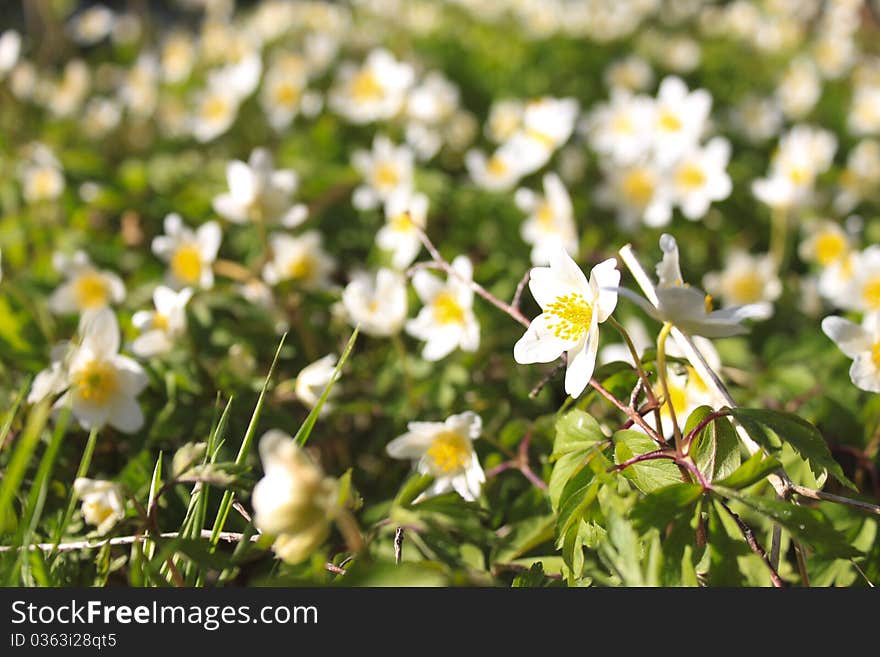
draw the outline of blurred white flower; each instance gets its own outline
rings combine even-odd
[[[662,164],[670,163],[692,148],[699,140],[705,129],[712,103],[712,96],[704,89],[689,91],[682,79],[670,75],[661,82],[656,99],[653,136],[656,159]]]
[[[821,79],[813,61],[807,57],[800,57],[793,61],[785,73],[776,91],[776,97],[784,113],[789,119],[798,120],[802,118],[812,110],[821,95],[822,87]]]
[[[374,276],[363,272],[354,275],[351,282],[344,288],[342,299],[345,308],[353,325],[358,325],[365,334],[376,336],[388,336],[399,332],[406,320],[407,306],[407,290],[405,281],[399,273],[386,268],[380,268]]]
[[[388,200],[399,190],[408,190],[412,189],[414,156],[412,149],[406,145],[395,145],[386,135],[375,135],[370,152],[362,149],[354,151],[351,164],[364,180],[364,184],[355,189],[352,200],[355,207],[361,210],[371,209]]]
[[[412,280],[417,293],[424,306],[415,318],[406,322],[406,332],[416,338],[425,341],[421,356],[427,361],[439,361],[458,347],[467,352],[477,351],[480,340],[480,328],[473,311],[473,291],[470,285],[473,274],[472,264],[466,256],[458,256],[450,263],[456,275],[449,275],[445,284],[432,274],[424,270],[417,271]]]
[[[98,534],[106,534],[117,522],[125,517],[125,501],[120,487],[113,482],[79,477],[74,482],[74,492],[77,498],[81,500],[81,510],[85,522],[95,526]]]
[[[616,209],[619,226],[624,230],[632,230],[642,223],[650,227],[659,227],[668,224],[672,217],[672,193],[666,177],[654,163],[645,162],[623,167],[611,167],[606,173],[605,179],[597,191],[597,200],[604,206]]]
[[[644,59],[636,55],[629,55],[611,63],[606,69],[603,76],[605,84],[613,89],[624,89],[632,92],[643,91],[654,83],[654,73],[649,63]]]
[[[273,429],[265,433],[258,444],[264,473],[263,478],[255,485],[252,495],[255,528],[274,537],[273,550],[284,561],[294,564],[304,561],[329,535],[330,525],[338,509],[338,485],[335,479],[324,475],[322,470],[290,436],[281,431]]]
[[[652,145],[654,109],[652,99],[642,95],[633,95],[628,91],[617,88],[612,90],[610,101],[596,105],[582,125],[589,137],[591,147],[600,155],[611,158],[616,164],[623,165],[632,164],[644,156]]]
[[[21,36],[17,31],[9,29],[3,32],[0,36],[0,79],[4,78],[6,74],[12,71],[18,61],[21,49]]]
[[[559,249],[550,260],[550,266],[533,268],[530,273],[529,286],[533,296],[543,311],[533,319],[526,332],[514,346],[514,359],[521,364],[552,362],[566,352],[568,359],[565,380],[565,391],[569,396],[578,397],[586,387],[593,373],[598,352],[599,324],[607,320],[616,307],[620,273],[613,258],[596,265],[591,272],[588,280],[584,273],[565,251]]]
[[[493,102],[490,108],[488,117],[485,127],[485,134],[489,139],[498,144],[504,143],[514,135],[520,128],[522,124],[524,108],[524,104],[521,100],[507,99],[500,99]]]
[[[215,81],[198,94],[194,101],[195,109],[194,113],[190,118],[190,129],[197,140],[201,142],[209,142],[227,131],[236,119],[241,99],[236,92],[219,81]]]
[[[185,334],[187,322],[185,308],[193,293],[192,288],[185,288],[179,292],[160,285],[153,292],[154,311],[137,311],[132,318],[132,323],[140,334],[132,343],[131,350],[137,357],[148,358],[166,353],[172,349],[179,338]]]
[[[376,233],[376,243],[382,249],[391,253],[391,261],[394,268],[402,270],[409,266],[417,256],[422,247],[418,229],[425,230],[427,219],[428,199],[424,194],[413,193],[408,189],[399,189],[392,194],[384,205],[385,223]]]
[[[533,247],[531,251],[531,260],[534,265],[546,265],[561,246],[571,257],[577,254],[578,242],[572,203],[568,193],[559,177],[553,173],[547,173],[543,179],[544,194],[540,195],[526,188],[517,190],[515,200],[519,208],[530,215],[521,226],[521,234],[524,240]]]
[[[469,150],[465,156],[465,163],[470,177],[479,187],[491,191],[506,191],[510,189],[527,173],[523,168],[523,161],[515,143],[509,142],[497,148],[494,154],[487,158],[484,152],[478,149]]]
[[[55,289],[48,301],[49,309],[56,314],[70,314],[101,309],[109,305],[122,302],[125,297],[125,287],[119,276],[112,272],[99,270],[93,265],[85,252],[77,250],[70,258],[60,253],[53,254],[53,264],[56,270],[65,277],[65,281]]]
[[[281,233],[270,234],[269,240],[272,259],[264,266],[262,274],[264,280],[271,286],[287,280],[294,280],[305,289],[314,290],[328,287],[330,283],[330,275],[336,267],[335,260],[323,250],[321,233],[312,230],[295,237]]]
[[[49,148],[41,144],[35,144],[31,149],[31,153],[21,168],[22,192],[25,200],[32,204],[42,201],[49,201],[59,198],[65,187],[65,182],[60,163]]]
[[[452,491],[457,492],[464,500],[475,501],[479,496],[486,477],[471,443],[479,437],[482,430],[481,417],[469,411],[448,417],[444,422],[410,422],[407,427],[408,431],[390,442],[386,448],[387,453],[394,459],[412,460],[417,471],[434,477],[434,482],[422,495],[422,499]]]
[[[384,49],[374,49],[360,67],[350,63],[343,64],[339,67],[336,80],[329,93],[329,104],[331,109],[353,123],[362,124],[391,118],[403,108],[407,91],[414,81],[414,72],[409,64],[397,61],[391,53]]]
[[[171,84],[175,84],[185,81],[190,75],[196,61],[196,45],[193,38],[189,33],[182,31],[174,31],[165,39],[160,52],[160,62],[163,80]]]
[[[306,219],[308,211],[304,204],[294,204],[292,198],[298,186],[298,175],[291,169],[274,169],[274,161],[270,152],[263,147],[252,150],[248,163],[236,159],[227,164],[226,174],[229,191],[214,197],[213,204],[215,211],[223,217],[235,223],[262,222],[269,225],[278,224],[288,228],[296,227]]]
[[[880,134],[880,84],[863,84],[856,86],[853,94],[851,107],[847,119],[849,128],[855,135],[875,135]]]
[[[730,143],[722,137],[717,137],[710,140],[705,146],[697,147],[686,153],[682,157],[673,167],[671,175],[671,193],[675,203],[679,205],[685,217],[691,220],[697,220],[705,216],[712,202],[726,199],[732,191],[732,183],[726,170],[730,156]]]
[[[771,255],[765,254],[753,256],[743,250],[731,249],[725,257],[725,266],[722,272],[711,272],[705,275],[703,281],[706,291],[722,299],[725,306],[752,305],[760,307],[763,315],[769,318],[773,313],[773,303],[782,293],[782,284],[778,276],[776,263]]]
[[[332,380],[337,361],[336,354],[329,354],[301,369],[295,380],[294,392],[298,400],[311,409],[315,407],[327,385]],[[331,409],[332,405],[327,401],[322,405],[321,414],[325,413]],[[337,388],[333,387],[331,391],[329,397],[336,395]]]
[[[837,316],[826,317],[822,322],[822,330],[840,349],[844,354],[853,360],[850,372],[851,381],[860,389],[880,393],[880,314],[872,312],[865,315],[861,325]]]
[[[216,259],[222,238],[221,230],[218,222],[210,221],[201,225],[194,231],[185,225],[178,214],[172,213],[165,217],[164,224],[165,234],[155,237],[152,243],[152,249],[155,254],[169,265],[168,278],[173,287],[195,286],[204,289],[210,289],[214,284],[213,264]]]
[[[102,4],[95,4],[74,16],[70,24],[70,31],[74,40],[81,45],[93,45],[105,39],[113,30],[115,19],[114,12]]]

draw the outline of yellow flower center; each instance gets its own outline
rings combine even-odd
[[[487,163],[487,172],[494,176],[502,176],[506,174],[508,170],[508,166],[504,161],[504,160],[496,156],[492,156]]]
[[[376,185],[381,188],[395,188],[399,183],[400,177],[396,167],[389,163],[383,163],[377,167],[374,174]]]
[[[528,137],[537,141],[547,148],[553,148],[556,142],[552,137],[541,131],[532,128],[525,131]]]
[[[667,109],[661,112],[658,118],[658,125],[664,130],[668,132],[678,132],[684,127],[679,117],[673,112]]]
[[[98,527],[114,513],[113,508],[98,500],[92,500],[83,503],[82,508],[83,515],[86,521]]]
[[[54,192],[56,188],[56,174],[54,170],[49,168],[44,168],[37,171],[33,176],[32,184],[35,196],[39,198],[45,198],[51,196]]]
[[[100,406],[105,404],[118,392],[119,384],[117,371],[112,365],[100,360],[91,360],[82,369],[72,373],[72,380],[75,393],[81,400]]]
[[[297,279],[311,279],[315,273],[316,265],[314,258],[307,254],[303,254],[290,261],[287,271],[290,278]]]
[[[414,226],[414,225],[409,212],[401,212],[390,219],[391,226],[395,231],[402,232],[409,232]]]
[[[707,179],[705,174],[700,167],[692,163],[688,163],[679,168],[676,178],[679,185],[684,188],[693,190],[704,186]]]
[[[176,278],[185,283],[192,284],[198,282],[201,276],[202,267],[201,254],[196,246],[189,244],[182,246],[176,250],[171,259],[170,265],[172,272]]]
[[[838,260],[845,253],[847,246],[845,238],[838,233],[829,231],[822,234],[817,238],[815,245],[816,260],[821,266],[826,266]]]
[[[686,415],[688,403],[687,394],[684,386],[680,387],[670,383],[669,386],[669,398],[668,403],[663,405],[661,413],[665,415],[669,415],[669,410],[668,405],[670,402],[678,420]]]
[[[713,297],[709,294],[706,294],[704,300],[705,311],[707,315],[708,314],[712,313],[714,309]]]
[[[207,121],[211,122],[223,120],[229,114],[229,105],[226,100],[219,96],[212,96],[205,101],[202,108],[202,117]]]
[[[622,184],[622,190],[625,197],[631,202],[638,206],[642,207],[647,206],[653,197],[654,193],[654,180],[650,173],[642,169],[635,169],[626,174]]]
[[[97,272],[92,271],[83,274],[78,277],[75,284],[75,294],[78,305],[81,309],[92,309],[102,307],[107,304],[110,294],[109,286],[104,278]]]
[[[368,70],[363,70],[356,75],[351,83],[351,95],[358,101],[366,101],[381,98],[383,94],[383,88],[372,71]]]
[[[367,307],[369,313],[374,314],[378,312],[379,308],[379,301],[374,299],[368,302]]]
[[[788,172],[789,180],[795,185],[800,186],[809,182],[810,176],[808,170],[802,167],[792,167]]]
[[[153,317],[152,324],[152,328],[158,330],[165,332],[167,332],[169,328],[169,321],[167,316],[160,313],[156,313]]]
[[[555,231],[556,225],[554,219],[554,213],[550,204],[545,202],[541,204],[536,213],[536,218],[543,229],[549,231]]]
[[[277,86],[274,93],[274,99],[277,104],[286,107],[292,107],[296,105],[300,97],[299,89],[295,85],[288,83],[284,83]]]
[[[440,324],[449,324],[456,323],[460,324],[464,322],[465,316],[464,310],[452,292],[445,291],[438,294],[434,299],[432,303],[434,317],[436,322]]]
[[[730,285],[731,296],[734,297],[735,303],[744,304],[756,302],[761,300],[764,286],[763,279],[756,272],[748,271],[734,278]]]
[[[471,459],[472,448],[469,440],[457,432],[445,431],[436,436],[427,450],[426,454],[434,471],[440,475],[449,475],[464,468]]]
[[[872,360],[874,364],[878,368],[880,368],[880,342],[877,342],[872,346],[871,351]]]
[[[547,327],[555,336],[564,340],[575,340],[588,330],[592,320],[593,308],[580,293],[572,293],[565,295],[559,296],[543,310],[547,318]]]
[[[862,298],[864,303],[869,309],[874,310],[880,309],[880,276],[875,276],[865,284],[862,290]]]

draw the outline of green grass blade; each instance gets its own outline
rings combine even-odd
[[[46,399],[33,407],[28,416],[24,430],[17,441],[0,485],[0,535],[12,532],[17,526],[13,506],[13,502],[17,495],[25,473],[32,460],[33,454],[38,444],[40,435],[48,420],[50,409],[50,400]]]
[[[61,522],[56,531],[53,541],[54,547],[52,552],[49,556],[51,560],[51,565],[54,565],[54,560],[57,556],[56,550],[69,524],[74,512],[77,500],[73,486],[73,482],[71,482],[68,504]],[[99,431],[99,427],[93,427],[90,433],[74,479],[85,477],[90,467]]]

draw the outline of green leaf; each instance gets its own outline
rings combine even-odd
[[[739,441],[731,422],[722,416],[712,421],[706,426],[694,437],[690,447],[689,453],[700,470],[709,481],[726,477],[737,469],[741,462]],[[701,406],[693,411],[686,421],[685,434],[689,434],[696,426],[715,411],[710,406]]]
[[[430,475],[415,473],[404,482],[394,501],[394,505],[407,507],[412,504],[414,500],[434,482],[434,478]]]
[[[810,465],[812,471],[817,478],[822,477],[827,473],[832,475],[842,484],[856,490],[855,486],[845,475],[839,464],[834,460],[826,443],[818,429],[808,422],[795,414],[765,409],[750,409],[736,408],[731,410],[731,414],[746,427],[746,423],[761,425],[768,428],[780,439],[791,445]],[[759,431],[757,436],[752,436],[756,441],[761,442],[758,438],[766,440],[767,434]],[[773,450],[779,447],[769,441],[761,445]]]
[[[435,562],[423,561],[418,563],[406,562],[399,563],[378,561],[370,562],[359,560],[353,566],[345,568],[348,572],[334,583],[339,586],[356,587],[440,587],[448,584],[449,579],[442,566]]]
[[[631,465],[621,473],[633,482],[639,490],[646,493],[672,484],[681,482],[681,475],[676,465],[669,459],[660,458]],[[618,465],[636,456],[657,450],[657,446],[651,438],[644,434],[633,430],[622,430],[615,433],[613,438],[614,446],[615,461]]]
[[[713,503],[705,506],[708,517],[708,554],[709,558],[708,581],[713,586],[741,586],[744,582],[744,576],[741,572],[738,563],[738,558],[750,554],[749,550],[744,541],[734,539],[727,530],[722,517],[727,512],[719,509],[719,501],[714,499]]]
[[[571,478],[565,487],[560,498],[559,511],[556,522],[556,535],[562,539],[571,527],[576,526],[583,517],[584,513],[596,498],[601,481],[596,478],[592,468],[584,467],[575,476]]]
[[[779,500],[747,495],[735,490],[723,488],[715,488],[722,495],[737,500],[746,506],[780,524],[799,540],[813,548],[818,553],[829,557],[848,558],[860,556],[862,553],[848,542],[842,533],[835,529],[826,516],[819,509],[810,508]]]
[[[561,417],[556,424],[556,435],[553,453],[554,457],[568,453],[585,451],[593,447],[596,443],[607,440],[598,423],[592,416],[582,410],[572,410]]]
[[[754,454],[734,472],[727,477],[714,483],[719,486],[736,489],[740,489],[748,487],[761,480],[772,472],[778,469],[781,465],[777,459],[771,456],[766,456],[760,450]]]
[[[700,484],[686,483],[676,483],[649,493],[637,501],[633,507],[629,516],[638,530],[644,531],[652,527],[663,530],[672,522],[686,516],[692,515],[692,510],[704,492]]]
[[[553,539],[555,522],[554,516],[549,515],[528,518],[511,524],[509,532],[495,551],[492,561],[503,563],[511,562],[526,553],[546,542]]]

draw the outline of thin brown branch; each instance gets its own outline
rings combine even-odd
[[[819,501],[827,501],[842,504],[863,510],[875,515],[880,515],[880,505],[862,501],[821,491],[811,489],[792,483],[788,486],[792,492],[802,497]]]
[[[787,586],[787,583],[782,579],[765,551],[756,538],[753,531],[728,505],[725,501],[719,500],[720,504],[727,512],[735,522],[750,548],[755,554],[761,558],[770,571],[771,581],[775,587],[782,588]]]

